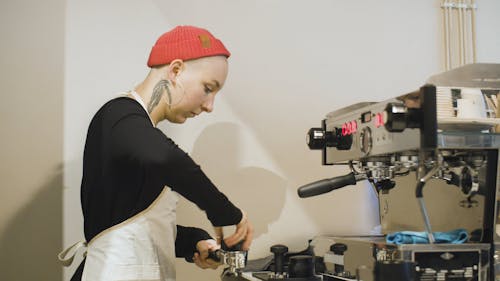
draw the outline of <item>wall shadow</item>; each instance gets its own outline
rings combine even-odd
[[[212,181],[234,204],[248,213],[249,218],[254,226],[254,240],[269,231],[268,226],[279,218],[285,203],[286,187],[286,181],[278,175],[266,169],[249,165],[245,166],[245,162],[248,158],[243,157],[241,152],[250,149],[242,142],[244,135],[240,127],[234,123],[224,122],[205,127],[196,140],[191,154],[192,158],[201,166],[203,170]],[[203,228],[213,235],[213,228],[203,212],[190,202],[181,197],[177,209],[178,224]],[[220,280],[222,267],[216,270],[203,270],[178,258],[176,262],[177,272],[177,280]],[[234,227],[224,228],[226,236],[233,232]]]
[[[206,127],[195,141],[191,155],[217,187],[237,206],[246,211],[254,226],[254,239],[268,231],[268,225],[279,219],[285,201],[286,187],[286,181],[278,175],[264,168],[252,166],[245,166],[245,160],[241,152],[250,148],[244,147],[242,142],[243,134],[239,126],[233,123],[223,122]],[[178,208],[182,223],[200,224],[195,215],[191,220],[182,216],[184,203]]]
[[[32,196],[32,201],[26,204],[6,225],[4,232],[0,234],[0,280],[30,281],[35,280],[62,280],[62,268],[57,261],[57,255],[62,247],[62,203],[63,171],[60,164],[48,179],[38,188],[38,192]],[[7,197],[1,200],[9,200]]]

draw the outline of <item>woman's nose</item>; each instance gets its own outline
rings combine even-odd
[[[211,97],[207,99],[202,105],[202,110],[208,113],[212,112],[213,111],[214,103],[214,96],[212,95],[209,96]]]

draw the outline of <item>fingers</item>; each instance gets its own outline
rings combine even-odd
[[[215,236],[217,244],[219,244],[219,246],[222,242],[223,237],[224,239],[223,228],[221,227],[214,227],[214,230],[216,237]]]
[[[199,267],[203,269],[211,268],[212,269],[217,269],[220,264],[220,263],[217,262],[211,259],[206,259],[208,258],[203,259],[200,255],[199,253],[195,253],[193,257],[193,260],[195,264]]]
[[[228,247],[231,247],[244,240],[244,242],[242,245],[242,250],[246,251],[249,250],[253,237],[253,226],[247,218],[246,214],[243,211],[243,216],[241,221],[236,226],[236,228],[235,233],[228,237],[224,239],[225,242]]]
[[[228,247],[231,247],[235,245],[239,242],[245,239],[247,231],[247,226],[245,225],[243,226],[237,226],[235,233],[234,233],[230,236],[226,238],[224,238],[224,241]]]
[[[220,264],[220,263],[209,258],[208,259],[209,251],[214,251],[220,248],[220,245],[217,244],[215,240],[210,239],[208,240],[202,240],[198,242],[196,246],[198,251],[194,254],[193,259],[193,260],[197,266],[204,269],[209,268],[216,269]]]
[[[253,238],[254,229],[252,224],[249,222],[248,221],[247,234],[245,240],[242,247],[242,250],[247,251],[250,249],[250,246],[252,242]]]

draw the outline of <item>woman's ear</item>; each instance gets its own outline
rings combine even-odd
[[[180,59],[175,59],[170,63],[168,68],[167,71],[167,76],[169,79],[169,80],[174,82],[176,77],[183,71],[185,67],[185,63]]]

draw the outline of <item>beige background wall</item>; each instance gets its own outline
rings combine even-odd
[[[365,183],[304,201],[296,197],[297,186],[319,179],[347,173],[344,168],[321,167],[319,152],[310,152],[305,145],[305,131],[317,125],[327,112],[359,101],[380,100],[418,88],[428,76],[441,70],[443,63],[439,1],[388,0],[383,4],[367,1],[213,0],[78,1],[74,0],[20,1],[7,0],[0,3],[0,81],[2,86],[0,112],[1,145],[0,152],[0,280],[60,280],[61,268],[55,265],[54,253],[82,237],[82,224],[79,200],[83,144],[89,120],[100,105],[121,91],[129,89],[147,73],[145,63],[150,47],[161,33],[178,24],[191,24],[207,27],[223,40],[232,53],[228,80],[216,103],[214,113],[190,121],[182,126],[162,124],[161,128],[200,163],[206,172],[230,198],[248,212],[256,227],[256,237],[249,257],[256,258],[267,255],[269,247],[276,242],[287,244],[291,250],[302,250],[306,245],[306,240],[317,234],[367,234],[378,224],[374,199]],[[480,0],[478,14],[478,59],[482,62],[500,62],[500,38],[496,27],[500,25],[500,2],[496,0]],[[182,201],[179,206],[179,223],[210,228],[204,216],[188,202]],[[203,271],[178,260],[178,280],[217,280],[218,271]],[[73,272],[69,269],[64,280]]]
[[[0,4],[0,132],[0,280],[10,281],[39,280],[61,280],[62,270],[55,260],[55,256],[62,246],[62,179],[63,157],[63,98],[64,20],[65,0],[38,1],[34,0],[2,0]]]

